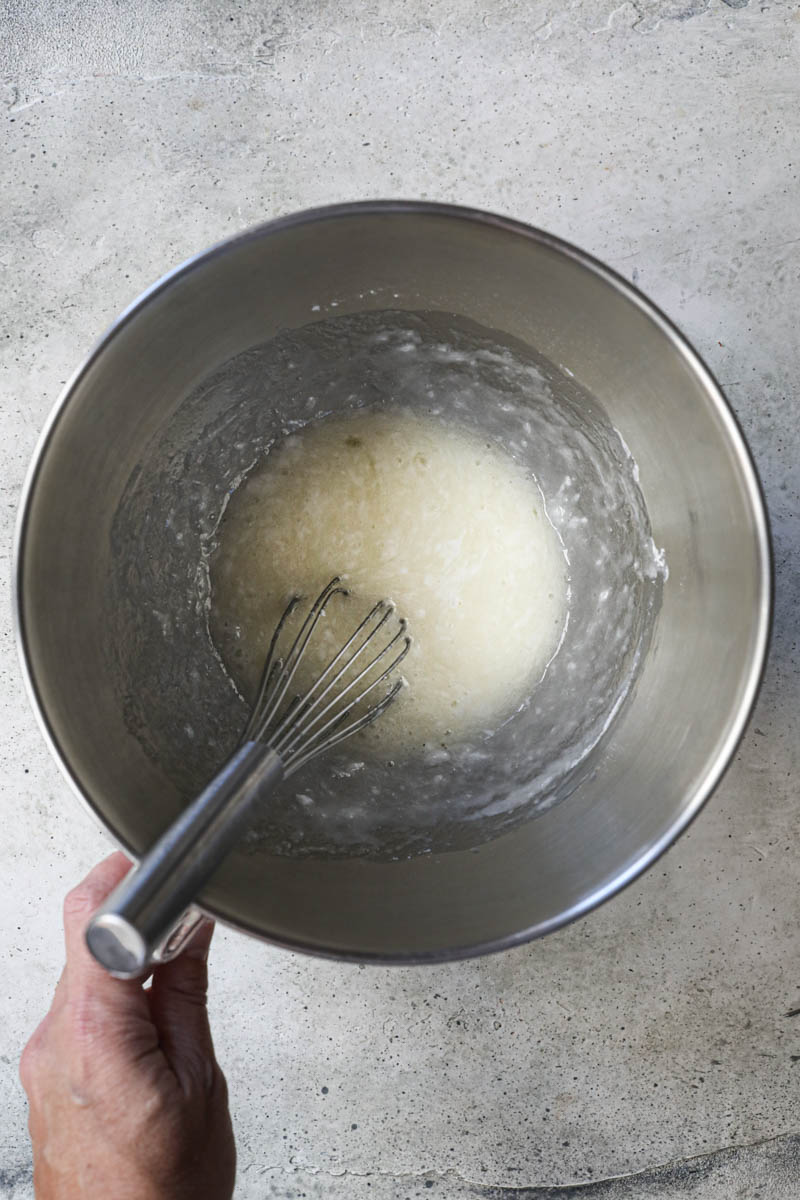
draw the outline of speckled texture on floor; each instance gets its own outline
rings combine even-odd
[[[734,767],[690,833],[649,874],[601,911],[545,941],[486,960],[426,969],[362,969],[299,958],[220,930],[212,954],[212,1014],[219,1054],[228,1075],[240,1149],[240,1198],[536,1197],[788,1200],[797,1196],[800,1071],[800,821],[797,790],[800,427],[796,378],[800,361],[800,6],[783,0],[537,0],[257,4],[211,0],[45,0],[0,0],[0,97],[3,101],[2,306],[2,558],[7,564],[18,494],[37,433],[62,384],[100,330],[163,270],[223,236],[269,216],[328,201],[394,195],[435,198],[495,209],[569,237],[634,280],[682,326],[720,378],[752,444],[764,481],[773,524],[778,582],[775,636],[763,693]],[[4,596],[0,648],[3,814],[0,1027],[0,1197],[32,1196],[24,1097],[15,1075],[20,1048],[48,1001],[61,963],[60,896],[107,848],[50,761],[23,695]]]

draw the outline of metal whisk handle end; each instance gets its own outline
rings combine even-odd
[[[214,779],[167,830],[139,864],[130,871],[90,920],[85,936],[90,952],[106,969],[119,978],[138,978],[154,965],[175,956],[201,919],[198,910],[186,910],[238,839],[247,823],[253,802],[283,779],[284,767],[279,755],[269,746],[249,741],[234,754]]]

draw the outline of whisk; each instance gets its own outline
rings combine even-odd
[[[237,749],[202,793],[181,814],[111,894],[90,921],[85,937],[92,955],[118,978],[135,978],[178,953],[202,919],[202,913],[188,907],[245,830],[256,802],[311,760],[377,720],[405,685],[401,678],[390,680],[411,647],[405,619],[395,617],[394,604],[384,600],[377,602],[312,683],[298,693],[292,688],[311,640],[329,602],[338,594],[349,594],[340,577],[331,580],[310,607],[287,651],[282,653],[288,623],[301,602],[300,596],[291,599],[272,636],[255,702]]]

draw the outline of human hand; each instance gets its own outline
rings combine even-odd
[[[67,896],[64,905],[66,962],[49,1011],[23,1050],[19,1074],[30,1103],[29,1128],[33,1145],[35,1195],[38,1200],[228,1200],[233,1192],[236,1158],[224,1076],[215,1059],[206,1010],[207,958],[213,923],[207,921],[181,956],[155,969],[151,986],[113,979],[93,960],[85,944],[84,933],[89,917],[121,879],[131,864],[119,851],[97,865]]]

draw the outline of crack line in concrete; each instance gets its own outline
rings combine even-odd
[[[711,1161],[782,1142],[800,1141],[800,1130],[770,1136],[751,1142],[737,1143],[681,1158],[677,1158],[633,1172],[582,1181],[575,1181],[562,1184],[501,1184],[471,1179],[452,1168],[442,1171],[433,1169],[416,1172],[391,1171],[379,1169],[360,1171],[344,1168],[339,1171],[323,1167],[294,1163],[287,1166],[273,1165],[260,1169],[260,1174],[278,1171],[284,1174],[305,1174],[336,1179],[356,1178],[361,1179],[373,1178],[412,1182],[422,1180],[452,1181],[469,1188],[489,1200],[495,1197],[499,1200],[504,1196],[517,1196],[522,1200],[527,1197],[533,1200],[558,1200],[559,1196],[569,1200],[569,1196],[581,1193],[591,1194],[591,1189],[655,1177],[678,1169],[701,1165],[705,1162],[710,1168],[714,1165]]]

